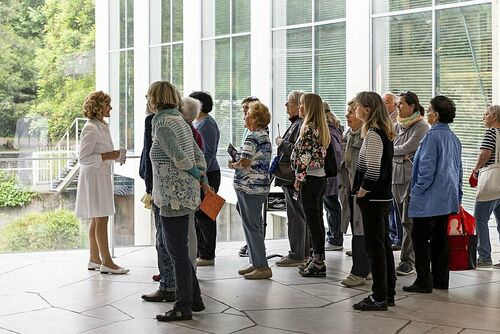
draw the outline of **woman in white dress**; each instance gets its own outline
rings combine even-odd
[[[113,261],[109,252],[107,226],[109,216],[115,213],[112,171],[114,161],[119,158],[120,152],[114,148],[108,124],[104,121],[104,117],[109,117],[112,109],[110,96],[98,90],[86,97],[83,108],[84,115],[88,120],[83,129],[81,135],[79,158],[80,168],[75,207],[76,215],[80,218],[91,219],[89,235],[90,259],[88,265],[88,270],[100,270],[101,273],[126,274],[129,270],[116,265]]]

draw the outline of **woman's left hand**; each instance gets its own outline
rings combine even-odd
[[[214,191],[210,185],[204,182],[201,182],[201,187],[203,191],[205,194],[211,192],[213,193]]]
[[[295,180],[294,187],[296,191],[300,191],[302,184],[303,183],[297,180]]]
[[[358,198],[363,198],[361,197],[367,196],[365,195],[369,192],[365,190],[366,189],[360,188],[357,195]]]

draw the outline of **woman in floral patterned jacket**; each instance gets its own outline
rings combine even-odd
[[[321,97],[317,94],[309,93],[303,95],[300,100],[299,113],[304,119],[298,140],[292,154],[291,158],[296,177],[294,186],[297,192],[301,191],[301,199],[305,215],[305,219],[311,235],[313,251],[309,260],[305,265],[299,267],[301,276],[310,277],[325,277],[326,273],[324,244],[325,236],[325,230],[323,222],[323,211],[322,200],[326,185],[326,174],[324,169],[326,150],[331,140]]]

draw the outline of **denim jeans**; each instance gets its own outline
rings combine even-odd
[[[327,232],[326,241],[331,244],[335,246],[343,246],[343,234],[341,231],[341,208],[340,203],[338,199],[338,195],[330,195],[328,196],[323,196],[323,203],[327,213],[327,220],[329,231]]]
[[[400,210],[400,206],[393,200],[390,211],[389,215],[389,219],[390,229],[389,234],[392,244],[401,246],[403,237],[403,229],[401,220],[401,216],[402,212]]]
[[[479,241],[477,249],[478,251],[478,255],[481,260],[491,260],[491,248],[488,224],[489,219],[494,212],[497,224],[497,230],[500,236],[500,199],[490,200],[492,201],[478,202],[476,200],[474,211],[474,216],[476,219],[476,227]]]
[[[170,217],[160,216],[164,242],[166,246],[175,269],[176,287],[176,300],[173,308],[181,311],[185,314],[191,314],[191,309],[193,302],[198,304],[201,300],[201,294],[198,282],[194,268],[189,258],[188,249],[188,241],[189,215],[175,217]]]
[[[322,200],[326,187],[326,177],[306,176],[306,181],[302,185],[300,192],[302,204],[304,210],[305,220],[310,232],[313,251],[313,259],[321,261],[325,259],[325,229],[323,219],[323,205]]]
[[[267,194],[247,194],[241,191],[236,190],[239,211],[248,248],[249,254],[249,260],[253,267],[259,268],[262,267],[268,267],[268,264],[266,256],[264,240],[263,214],[263,205],[267,197]]]
[[[160,290],[167,291],[175,291],[176,284],[174,268],[172,261],[166,247],[163,236],[163,231],[160,224],[160,211],[158,207],[153,203],[152,208],[154,214],[154,218],[156,229],[156,246],[158,262],[158,268],[161,276],[160,283]]]

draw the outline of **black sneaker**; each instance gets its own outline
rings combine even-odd
[[[169,291],[157,290],[154,292],[149,294],[145,294],[141,296],[142,299],[149,302],[175,302],[175,291]]]
[[[323,264],[318,264],[313,261],[308,265],[307,269],[301,270],[300,269],[299,274],[304,277],[326,277],[326,266],[323,262]]]
[[[202,300],[198,301],[200,302],[193,302],[191,309],[194,312],[200,312],[204,310],[205,310],[205,306]]]
[[[177,321],[192,320],[192,314],[188,314],[179,310],[178,310],[173,309],[163,314],[159,314],[156,316],[156,320],[164,322]]]
[[[385,301],[381,302],[378,302],[374,300],[372,296],[368,296],[370,297],[365,298],[361,301],[360,302],[353,305],[353,309],[360,311],[387,311],[388,309],[388,305]]]
[[[391,307],[394,306],[395,306],[395,301],[394,297],[388,297],[387,300],[387,306]]]
[[[304,270],[309,266],[312,261],[312,258],[308,258],[304,263],[297,266],[299,270],[299,271],[303,271]]]
[[[248,247],[249,246],[246,245],[242,246],[238,252],[238,255],[241,257],[249,257]]]

